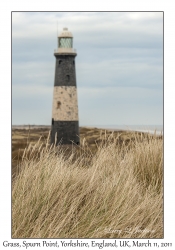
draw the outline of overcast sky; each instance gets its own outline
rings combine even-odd
[[[73,46],[77,51],[76,64],[76,73],[78,93],[79,116],[80,126],[109,125],[154,125],[163,124],[163,12],[32,12],[13,12],[12,17],[12,124],[41,124],[50,125],[51,123],[53,90],[54,86],[55,60],[53,53],[57,46],[57,26],[59,34],[65,26],[72,32],[74,37]]]

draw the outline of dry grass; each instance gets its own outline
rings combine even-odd
[[[97,149],[95,154],[91,154],[85,139],[81,142],[81,148],[73,147],[68,156],[65,152],[65,148],[58,148],[50,147],[48,141],[43,147],[39,142],[33,146],[31,145],[24,151],[21,162],[19,166],[20,170],[13,180],[12,197],[12,237],[15,238],[162,238],[163,236],[163,167],[163,141],[160,137],[148,135],[142,135],[138,137],[134,134],[127,144],[121,144],[120,137],[116,137],[112,134],[98,140],[101,143],[96,145]],[[77,148],[79,154],[75,157]]]

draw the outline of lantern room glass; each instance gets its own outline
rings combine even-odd
[[[60,37],[62,38],[58,38],[58,47],[61,48],[72,48],[73,46],[73,38],[66,38]]]

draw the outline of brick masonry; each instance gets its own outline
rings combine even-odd
[[[75,58],[76,54],[70,55],[72,54],[55,54],[56,59],[55,70],[54,91],[53,96],[52,119],[51,134],[51,143],[55,143],[56,138],[56,145],[61,144],[61,145],[66,144],[72,144],[73,141],[76,145],[80,143],[79,134],[78,108],[77,94],[76,81]]]
[[[72,141],[76,144],[78,145],[80,141],[79,136],[79,125],[78,121],[53,121],[51,132],[51,142],[54,143],[55,143],[55,136],[56,138],[56,145],[61,144],[72,144]]]
[[[77,121],[78,119],[78,114],[77,95],[77,88],[73,86],[55,86],[54,89],[53,99],[52,118],[54,118],[54,120],[71,121]]]
[[[54,87],[55,86],[76,86],[76,79],[75,62],[75,55],[57,55],[55,56],[56,58],[55,75]]]

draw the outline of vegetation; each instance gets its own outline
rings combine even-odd
[[[15,155],[15,141],[13,141],[14,166],[12,188],[12,237],[15,238],[163,238],[163,141],[162,136],[151,135],[142,133],[126,132],[118,131],[113,133],[95,129],[81,128],[80,132],[81,142],[81,146],[69,146],[51,147],[45,134],[37,143],[31,140],[21,152]],[[14,131],[13,137],[17,136],[18,131]]]

